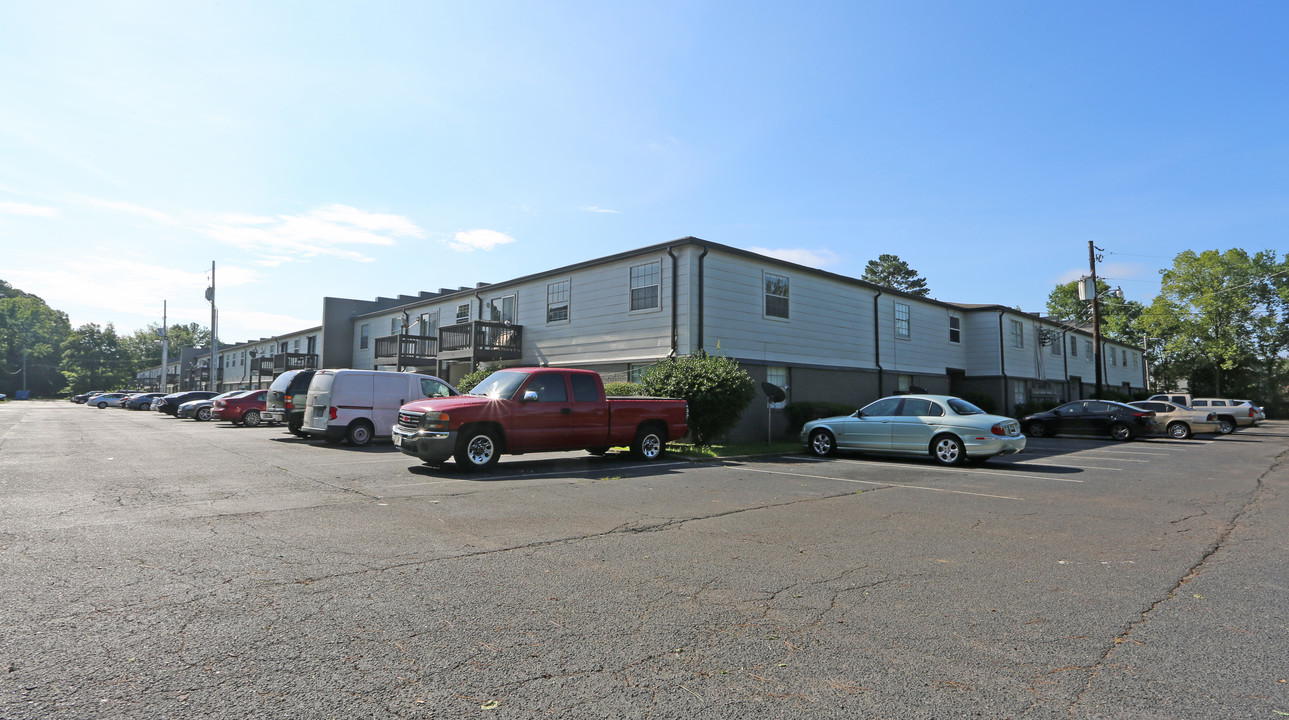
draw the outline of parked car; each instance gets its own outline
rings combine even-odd
[[[177,418],[192,418],[199,421],[207,421],[212,419],[214,401],[220,399],[245,392],[240,390],[226,392],[212,397],[191,400],[180,405],[176,413]]]
[[[271,384],[266,395],[263,415],[264,421],[285,423],[289,432],[296,435],[302,435],[305,403],[310,382],[316,372],[315,368],[284,371]]]
[[[217,420],[223,420],[249,427],[255,427],[261,424],[262,416],[265,406],[265,397],[268,389],[260,389],[247,391],[223,398],[217,398],[213,400],[211,418]]]
[[[1228,434],[1240,428],[1253,426],[1257,422],[1256,418],[1257,412],[1251,405],[1241,405],[1236,401],[1224,398],[1193,398],[1190,407],[1197,410],[1211,410],[1217,414],[1222,434]]]
[[[1171,402],[1159,401],[1137,401],[1128,403],[1131,407],[1154,412],[1156,430],[1176,439],[1187,439],[1196,433],[1218,433],[1220,428],[1216,413],[1197,410]]]
[[[466,395],[420,400],[406,404],[397,413],[397,426],[392,428],[394,444],[402,451],[434,466],[452,458],[465,470],[491,469],[502,454],[584,449],[600,456],[614,446],[628,445],[636,459],[653,460],[664,455],[666,441],[684,436],[688,431],[688,406],[684,400],[640,397],[605,397],[601,375],[589,370],[542,368],[512,368],[495,372]],[[313,386],[308,397],[313,410]]]
[[[1079,400],[1066,403],[1048,411],[1032,414],[1021,419],[1022,432],[1031,437],[1054,436],[1060,434],[1089,435],[1103,435],[1119,441],[1125,441],[1155,432],[1154,413],[1117,402],[1100,400]]]
[[[88,400],[90,398],[97,395],[106,393],[108,391],[99,390],[95,390],[84,393],[73,395],[69,400],[74,403],[79,404],[85,404]]]
[[[131,395],[122,403],[121,407],[133,410],[141,410],[150,408],[152,403],[155,398],[162,396],[163,393],[153,392],[147,393],[138,393]]]
[[[1247,405],[1253,408],[1254,412],[1254,421],[1252,425],[1256,426],[1258,422],[1264,421],[1266,417],[1264,409],[1256,403],[1246,399],[1232,399],[1233,402],[1240,406]]]
[[[802,427],[800,438],[803,445],[811,454],[822,457],[831,455],[837,450],[931,458],[942,465],[956,465],[967,461],[983,462],[994,456],[1018,453],[1024,450],[1027,442],[1016,419],[989,414],[961,398],[937,395],[901,395],[881,398],[846,416],[838,416],[809,421]]]
[[[122,392],[113,392],[111,393],[104,393],[93,397],[87,400],[87,405],[101,409],[120,406],[122,400],[126,397],[126,393]]]
[[[355,446],[366,446],[375,437],[389,437],[393,426],[397,423],[399,408],[408,402],[426,398],[439,398],[459,395],[458,391],[445,381],[433,376],[410,373],[348,369],[316,371],[311,380],[306,398],[306,407],[301,432],[308,436],[318,436],[333,444],[345,440]]]
[[[177,416],[179,408],[185,403],[196,400],[207,399],[214,397],[217,393],[210,391],[183,391],[163,396],[161,403],[154,403],[158,411],[175,416]]]

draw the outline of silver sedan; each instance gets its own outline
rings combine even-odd
[[[1021,452],[1027,444],[1016,419],[988,414],[972,404],[957,397],[934,395],[904,395],[882,398],[847,416],[839,416],[810,421],[803,426],[800,437],[804,447],[815,456],[829,456],[839,449],[879,454],[930,457],[943,465],[956,465],[967,461],[982,462],[994,456]]]

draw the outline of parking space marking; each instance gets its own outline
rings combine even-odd
[[[836,477],[787,472],[780,470],[763,470],[742,466],[727,466],[727,468],[737,467],[737,469],[757,473],[812,479],[828,480],[885,487],[894,487],[973,496],[1021,501],[1025,499],[1020,497],[990,494],[903,484],[889,481],[883,482],[860,480]]]
[[[1082,483],[1084,480],[1051,477],[1040,475],[1027,475],[999,470],[993,470],[962,468],[947,468],[931,466],[919,469],[927,471],[961,474],[989,475],[1013,478],[1044,480],[1061,482]],[[830,462],[836,462],[889,468],[894,466],[889,464],[875,461],[854,460],[843,458],[838,458],[833,460],[813,460],[817,463]],[[1059,465],[1049,467],[1068,467]]]

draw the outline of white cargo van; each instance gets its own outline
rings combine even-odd
[[[389,437],[402,405],[419,399],[454,396],[460,394],[450,384],[436,377],[411,373],[347,369],[317,370],[310,382],[301,432],[305,435],[321,437],[333,444],[346,439],[351,445],[365,446],[375,437]]]

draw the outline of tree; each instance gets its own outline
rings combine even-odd
[[[120,339],[121,345],[132,362],[135,371],[160,366],[162,350],[161,344],[162,327],[155,322],[142,329]],[[170,360],[176,359],[179,348],[190,348],[209,347],[210,329],[195,323],[172,325],[166,329],[169,339]]]
[[[1107,339],[1138,345],[1143,344],[1145,333],[1138,321],[1145,307],[1142,303],[1106,294],[1111,288],[1104,280],[1097,279],[1097,293],[1101,298],[1099,312],[1102,334]],[[1076,326],[1092,326],[1091,302],[1078,298],[1078,280],[1057,285],[1049,295],[1046,307],[1049,315]]]
[[[641,395],[685,399],[689,405],[689,430],[696,444],[705,445],[735,424],[756,395],[756,384],[735,361],[722,356],[711,356],[702,351],[697,354],[676,358],[670,358],[652,366],[645,371],[640,383]]]
[[[1280,357],[1289,346],[1289,262],[1277,261],[1275,251],[1264,251],[1251,256],[1239,248],[1220,253],[1216,249],[1198,254],[1188,250],[1175,257],[1173,267],[1162,271],[1161,293],[1142,315],[1141,328],[1160,342],[1151,344],[1151,357],[1156,378],[1174,380],[1187,377],[1192,387],[1219,395],[1230,393],[1255,394],[1273,391],[1264,384],[1279,365]],[[1245,379],[1239,388],[1224,382],[1227,376],[1237,377],[1248,375],[1262,380]]]
[[[925,278],[921,277],[904,261],[894,254],[882,254],[875,260],[870,260],[865,269],[862,279],[872,283],[880,285],[921,297],[926,297],[929,293]]]
[[[12,396],[16,390],[22,389],[25,380],[26,387],[34,396],[50,396],[62,389],[65,380],[59,370],[61,347],[70,332],[70,324],[66,314],[48,307],[39,297],[21,291],[0,280],[0,337],[0,392]]]
[[[69,392],[78,393],[98,389],[109,390],[126,387],[135,377],[135,369],[127,352],[123,349],[113,324],[109,323],[104,329],[95,324],[91,323],[75,329],[63,344],[62,353],[62,367],[67,379]]]

